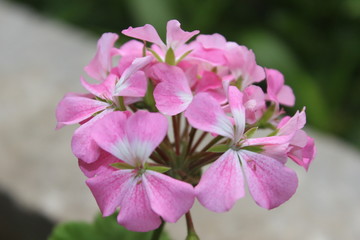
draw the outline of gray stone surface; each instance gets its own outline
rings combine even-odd
[[[4,2],[0,0],[0,124],[0,188],[12,196],[23,206],[38,210],[55,221],[74,220],[90,220],[98,210],[93,198],[84,183],[85,179],[77,167],[77,160],[71,155],[70,142],[73,127],[67,127],[59,131],[54,131],[55,124],[54,109],[63,94],[70,91],[77,92],[82,91],[78,80],[83,68],[95,53],[96,39],[84,32],[36,15],[27,9]],[[287,203],[276,209],[269,211],[257,207],[249,195],[237,202],[236,206],[229,213],[215,214],[196,204],[192,212],[196,228],[202,239],[210,240],[214,239],[231,240],[243,239],[254,240],[285,240],[290,239],[313,240],[360,239],[360,155],[357,150],[330,136],[311,131],[311,135],[316,139],[318,151],[317,158],[308,173],[295,166],[300,178],[300,185],[296,195]],[[183,218],[177,224],[168,224],[167,228],[175,240],[185,239],[185,224]]]

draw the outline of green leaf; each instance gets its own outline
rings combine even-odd
[[[133,232],[128,230],[121,226],[117,223],[116,219],[118,212],[112,215],[104,218],[100,215],[97,216],[94,223],[78,222],[69,222],[60,224],[55,227],[48,240],[121,240],[150,240],[153,232]],[[159,240],[170,240],[167,234],[163,232]]]
[[[279,129],[276,129],[268,135],[268,137],[272,136],[276,136],[279,131]]]
[[[166,53],[165,60],[166,63],[170,65],[175,65],[176,63],[175,58],[175,54],[172,48],[169,48]]]
[[[155,171],[160,173],[164,173],[170,170],[171,169],[170,167],[162,166],[153,166],[149,165],[148,164],[147,169]]]
[[[123,162],[118,162],[116,163],[110,164],[111,166],[119,169],[134,169],[135,167]]]
[[[260,146],[250,146],[242,147],[241,149],[250,151],[258,153],[260,153],[264,151],[263,146],[259,145]]]
[[[253,127],[251,128],[247,131],[244,133],[245,137],[250,138],[253,136],[256,131],[257,131],[258,127]]]
[[[219,144],[221,145],[217,145],[212,147],[207,150],[207,152],[211,152],[220,153],[227,151],[229,148],[230,147],[226,144]]]

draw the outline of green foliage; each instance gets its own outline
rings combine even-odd
[[[95,219],[94,223],[78,222],[68,222],[60,224],[56,227],[54,229],[51,235],[47,240],[121,240],[150,240],[153,232],[147,232],[143,233],[139,232],[132,232],[127,230],[123,227],[119,225],[116,220],[116,214],[104,218],[99,215]],[[160,239],[163,240],[171,240],[164,231]]]
[[[218,144],[220,145],[216,145],[207,150],[207,152],[221,153],[225,152],[229,149],[229,145],[225,144]]]

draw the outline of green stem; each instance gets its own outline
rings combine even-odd
[[[162,220],[162,221],[161,225],[157,229],[153,231],[153,234],[151,240],[159,240],[160,238],[165,225],[165,221]]]
[[[197,148],[204,139],[208,133],[209,132],[203,132],[202,134],[194,145],[192,149],[190,150],[189,154],[192,154]]]
[[[198,240],[200,239],[197,235],[195,230],[191,216],[190,212],[191,211],[187,212],[185,216],[186,218],[187,230],[188,234],[186,238],[186,240]]]
[[[180,155],[180,144],[179,127],[179,123],[178,123],[179,121],[177,117],[178,116],[172,116],[172,120],[174,135],[174,141],[175,145],[176,155]]]
[[[119,96],[118,99],[119,103],[119,107],[121,111],[126,111],[126,107],[124,103],[124,100],[122,96]]]

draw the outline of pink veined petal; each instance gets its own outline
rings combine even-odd
[[[278,93],[277,98],[280,104],[282,104],[288,106],[294,106],[295,102],[295,98],[294,94],[292,90],[289,86],[285,85],[280,89],[280,91]]]
[[[140,178],[136,178],[131,181],[129,189],[122,199],[122,203],[118,217],[117,216],[118,223],[122,225],[130,231],[145,232],[153,230],[159,227],[161,223],[161,219],[159,215],[154,212],[151,208],[150,202],[143,181],[144,177]]]
[[[153,43],[157,44],[160,47],[165,50],[166,48],[165,44],[163,42],[159,36],[156,30],[152,25],[147,24],[141,27],[135,27],[137,28],[130,27],[127,29],[122,31],[122,35],[123,34],[127,36],[142,40]]]
[[[91,95],[87,94],[79,94],[69,93],[64,96],[62,100],[58,104],[56,110],[57,127],[55,128],[58,129],[62,127],[62,126],[71,124],[78,123],[90,117],[94,114],[105,109],[105,108],[109,106],[107,103],[95,100],[90,98]]]
[[[254,85],[250,85],[244,89],[244,96],[243,98],[244,106],[246,110],[245,117],[246,115],[246,122],[250,124],[254,123],[260,119],[264,112],[266,107],[265,102],[265,95],[260,87]]]
[[[243,176],[240,165],[240,162],[236,152],[232,150],[228,150],[206,170],[204,174],[203,174],[199,183],[195,188],[196,195],[200,203],[209,210],[216,212],[222,212],[229,211],[234,205],[236,201],[245,195]]]
[[[103,215],[104,216],[108,216],[114,213],[118,207],[122,205],[123,199],[131,190],[133,188],[134,174],[131,169],[122,169],[124,170],[119,170],[109,173],[96,176],[92,178],[87,179],[86,183],[90,189]]]
[[[116,170],[114,167],[110,166],[110,164],[118,162],[123,162],[117,158],[113,156],[109,153],[103,150],[100,150],[100,154],[98,159],[95,162],[91,163],[87,163],[83,161],[80,158],[78,161],[79,166],[81,170],[87,178],[93,177],[96,175],[107,174],[112,172]]]
[[[143,179],[143,183],[148,196],[150,202],[151,208],[154,212],[162,217],[165,221],[174,223],[183,215],[190,210],[193,205],[195,198],[195,192],[193,186],[187,183],[177,180],[165,175],[151,170],[147,170],[144,174]]]
[[[238,142],[242,136],[244,132],[245,126],[245,109],[243,105],[243,94],[234,86],[230,86],[228,90],[229,102],[230,107],[235,123],[235,131],[234,142]]]
[[[287,158],[288,158],[287,154],[289,146],[288,142],[283,144],[268,145],[264,145],[263,147],[263,151],[260,153],[262,154],[270,157],[284,164],[287,162]]]
[[[279,136],[263,137],[259,138],[254,138],[246,139],[242,145],[243,146],[250,146],[267,145],[286,144],[288,144],[293,136],[293,134],[289,135]]]
[[[141,70],[152,61],[153,57],[151,56],[147,56],[140,58],[136,58],[132,63],[123,73],[119,80],[116,84],[115,91],[115,96],[119,96],[121,91],[130,86],[133,84],[134,80],[132,77],[135,73]],[[138,75],[136,79],[137,81],[139,76]],[[142,81],[144,80],[142,76]]]
[[[179,67],[166,65],[168,64],[159,63],[153,66],[151,70],[152,72],[152,76],[156,81],[160,81],[157,85],[154,90],[154,98],[156,103],[156,107],[164,114],[169,115],[175,115],[185,110],[193,99],[192,93],[187,79],[185,74]]]
[[[133,74],[130,78],[121,85],[119,87],[117,90],[117,96],[134,97],[144,97],[146,93],[147,89],[147,77],[146,77],[144,72],[142,71],[138,71]]]
[[[112,50],[114,46],[114,44],[118,38],[118,35],[114,33],[104,33],[99,40],[97,46],[97,51],[95,56],[91,61],[84,69],[87,74],[91,77],[97,80],[101,81],[105,80],[105,79],[107,75],[110,71],[112,66]]]
[[[88,121],[82,125],[75,131],[71,141],[71,146],[73,154],[79,159],[87,163],[91,163],[97,160],[100,154],[101,150],[96,142],[91,137],[93,129],[93,125],[99,120],[103,117],[113,111],[109,109],[110,110],[105,110]]]
[[[247,181],[250,193],[257,204],[263,208],[270,209],[277,207],[291,198],[291,197],[295,192],[298,185],[298,181],[296,173],[291,169],[286,167],[280,162],[267,156],[260,154],[244,150],[240,150],[238,153],[241,160]]]
[[[133,166],[136,166],[135,159],[133,154],[127,137],[125,128],[128,118],[127,114],[119,111],[114,112],[110,113],[104,117],[94,125],[91,136],[100,147],[118,158]]]
[[[212,97],[206,93],[199,93],[194,97],[192,102],[189,106],[185,112],[185,116],[188,120],[191,126],[201,130],[209,132],[218,134],[229,138],[234,140],[234,131],[233,126],[231,122],[218,102]]]
[[[308,137],[305,131],[301,130],[297,130],[294,135],[290,142],[290,145],[292,145],[303,148],[304,147],[305,147],[308,141]]]
[[[291,134],[297,131],[298,130],[303,128],[306,123],[306,118],[305,109],[304,109],[300,112],[297,111],[293,117],[292,117],[284,123],[280,122],[281,123],[280,128],[278,127],[279,130],[278,135],[286,135]]]
[[[166,37],[167,45],[168,48],[172,48],[174,50],[178,48],[180,46],[184,44],[191,38],[199,33],[199,31],[197,30],[190,32],[183,31],[180,26],[180,23],[176,20],[169,20],[167,24],[167,33]]]
[[[125,129],[130,148],[129,151],[132,153],[133,159],[137,161],[135,164],[141,163],[143,164],[148,158],[154,150],[162,141],[167,133],[168,127],[168,121],[166,117],[159,113],[152,113],[142,110],[140,110],[128,118],[125,125]]]
[[[86,81],[82,76],[80,79],[80,81],[83,87],[89,91],[91,93],[98,97],[108,99],[112,99],[112,95],[115,87],[116,79],[117,81],[117,76],[113,74],[110,74],[102,83],[98,84],[91,84]]]

